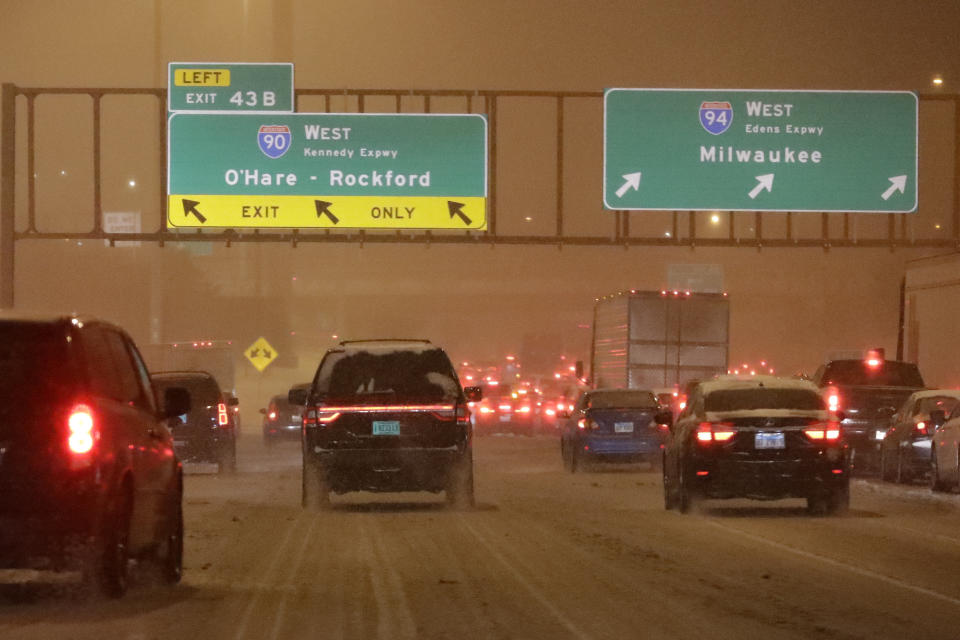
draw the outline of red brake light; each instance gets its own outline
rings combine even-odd
[[[925,434],[927,433],[927,426],[925,422],[921,421],[916,423],[916,428],[917,432]]]
[[[826,398],[829,411],[834,412],[838,411],[840,408],[840,397],[839,392],[836,388],[831,388],[827,390]]]
[[[270,411],[268,415],[268,419],[272,421],[274,421],[277,419],[277,415],[276,411]]]
[[[804,433],[812,440],[823,441],[834,441],[839,440],[841,431],[838,423],[834,422],[818,423],[808,428],[804,429]]]
[[[68,446],[71,452],[78,454],[85,454],[92,450],[94,443],[94,421],[92,409],[88,405],[78,404],[72,408],[68,420],[68,425],[70,433],[68,440]]]
[[[732,439],[736,435],[736,431],[733,427],[733,423],[719,422],[721,423],[701,422],[698,426],[696,433],[697,440],[702,443],[708,443],[713,441],[720,442],[726,442]]]
[[[218,425],[222,427],[229,425],[229,420],[227,408],[226,404],[221,402],[217,406],[217,413]]]
[[[340,411],[328,411],[320,410],[317,414],[317,422],[324,424],[328,424],[336,420],[340,415]]]

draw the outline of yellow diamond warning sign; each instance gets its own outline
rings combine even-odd
[[[264,337],[260,337],[245,350],[245,356],[257,370],[261,372],[277,358],[277,353]]]

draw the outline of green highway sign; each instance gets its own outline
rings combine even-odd
[[[171,116],[168,129],[168,224],[172,227],[227,227],[421,229],[486,229],[487,121],[479,114],[363,114],[203,115],[182,113]]]
[[[293,63],[193,63],[171,62],[168,66],[168,112],[217,113],[290,113],[294,112]]]
[[[917,209],[918,99],[912,92],[695,90],[677,89],[616,89],[604,92],[604,150],[603,191],[604,207],[613,210],[693,210],[867,212],[913,212]]]

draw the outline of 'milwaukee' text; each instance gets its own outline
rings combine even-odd
[[[820,164],[823,158],[821,151],[798,150],[787,147],[775,149],[739,149],[732,146],[710,146],[700,145],[700,163],[751,163]]]

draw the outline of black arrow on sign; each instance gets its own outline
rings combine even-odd
[[[334,203],[319,200],[315,200],[316,213],[318,220],[325,213],[335,225],[339,223],[339,219],[328,209]]]
[[[268,349],[264,349],[263,352],[264,357],[269,359],[272,358],[272,352]]]
[[[460,217],[463,222],[468,226],[472,224],[472,220],[461,210],[465,205],[462,203],[452,201],[448,201],[448,207],[451,220],[456,215]]]
[[[192,213],[195,215],[201,224],[205,223],[207,219],[195,208],[200,202],[184,199],[182,200],[184,209],[185,217]]]
[[[250,351],[250,353],[249,357],[252,358],[258,358],[260,354],[260,350],[259,348],[255,348]]]

